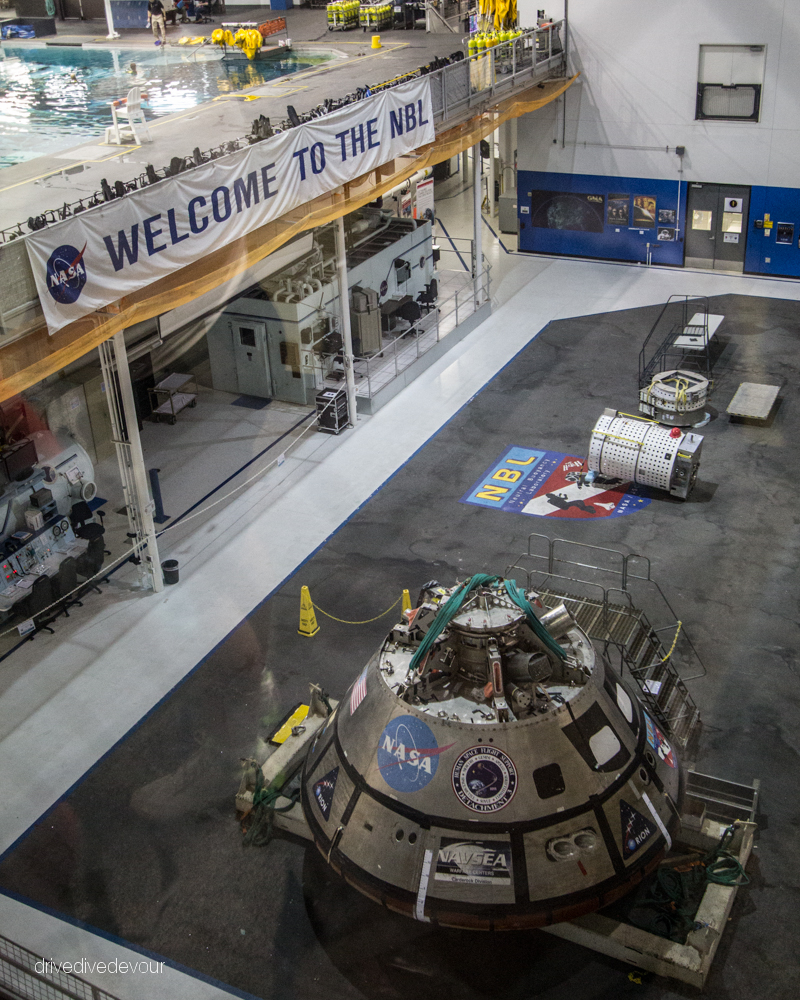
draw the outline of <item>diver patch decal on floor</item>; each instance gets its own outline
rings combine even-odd
[[[440,748],[432,731],[422,720],[410,715],[402,715],[394,718],[385,727],[379,739],[377,751],[377,762],[381,775],[388,785],[397,791],[408,793],[417,791],[426,786],[436,774],[440,755],[451,747],[452,743]]]
[[[625,801],[621,799],[620,804],[623,856],[623,860],[629,859],[656,831],[656,826]]]
[[[650,503],[646,490],[630,483],[598,477],[591,483],[585,482],[582,475],[586,470],[585,458],[511,445],[461,499],[460,502],[538,517],[589,518],[620,517],[641,510]]]
[[[316,782],[313,787],[313,792],[318,806],[325,820],[329,819],[334,793],[339,771],[338,765]]]

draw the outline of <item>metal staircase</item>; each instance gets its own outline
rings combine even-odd
[[[643,703],[676,743],[685,748],[699,722],[700,715],[684,681],[705,675],[705,669],[684,628],[679,626],[677,619],[658,585],[650,577],[649,559],[638,555],[627,556],[615,550],[557,539],[533,533],[528,538],[528,551],[506,570],[506,577],[525,573],[527,588],[535,590],[546,607],[551,608],[562,602],[596,645],[608,655],[615,650],[621,675],[627,674],[638,685]],[[670,619],[670,623],[657,628],[633,599],[631,586],[637,588],[637,603],[644,597],[660,617]],[[678,661],[686,668],[691,661],[699,665],[699,671],[684,679],[679,671]],[[583,562],[585,549],[600,557],[601,565]],[[665,648],[660,633],[668,632],[671,649]],[[589,581],[575,576],[576,572],[595,578]],[[546,552],[536,552],[542,542],[546,543]]]
[[[671,295],[664,306],[644,342],[639,355],[639,390],[651,385],[654,376],[663,371],[678,369],[698,371],[710,381],[712,374],[711,341],[708,322],[709,312],[709,301],[705,296]]]

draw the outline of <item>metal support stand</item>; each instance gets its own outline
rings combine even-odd
[[[110,0],[104,0],[104,8],[108,31],[106,38],[110,40],[120,38],[119,34],[115,29],[111,4]]]
[[[356,422],[357,405],[353,365],[354,361],[353,354],[347,271],[345,233],[344,226],[344,220],[341,216],[336,222],[336,247],[341,316],[344,361],[348,407],[348,418],[351,426],[355,426]]]
[[[148,471],[150,482],[150,487],[155,507],[155,514],[153,519],[155,523],[162,524],[170,520],[170,516],[166,515],[164,511],[162,497],[158,475],[160,469],[152,468]]]
[[[482,241],[482,212],[481,208],[482,198],[482,165],[480,147],[480,142],[472,146],[473,154],[473,192],[474,196],[473,215],[473,277],[475,308],[477,310],[481,304],[482,292],[482,272],[483,268]]]
[[[141,557],[140,568],[141,584],[159,593],[164,587],[159,558],[153,516],[154,504],[149,495],[147,477],[144,464],[132,386],[123,333],[121,330],[111,339],[100,345],[99,351],[111,421],[114,444],[116,448],[128,521],[136,556]]]

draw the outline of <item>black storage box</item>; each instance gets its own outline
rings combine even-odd
[[[337,434],[348,425],[347,395],[345,389],[326,389],[316,394],[317,418],[319,430],[329,433]]]

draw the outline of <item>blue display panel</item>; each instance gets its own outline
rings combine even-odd
[[[624,261],[646,261],[648,243],[660,243],[652,252],[652,263],[682,266],[684,257],[683,231],[685,222],[686,185],[674,180],[665,180],[527,171],[518,172],[519,249],[523,251],[593,257]]]

